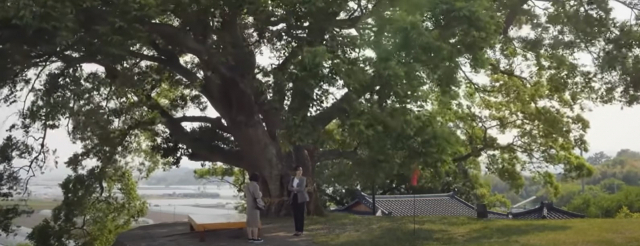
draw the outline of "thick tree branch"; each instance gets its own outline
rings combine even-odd
[[[246,168],[245,163],[239,151],[226,149],[218,146],[204,146],[196,142],[186,129],[181,125],[181,121],[175,118],[154,99],[150,95],[145,98],[148,103],[148,108],[158,112],[163,119],[162,124],[167,128],[174,139],[183,144],[192,151],[192,155],[188,156],[191,160],[214,162],[220,162],[241,168]]]
[[[228,127],[223,121],[224,120],[220,117],[216,117],[216,118],[204,116],[184,116],[175,118],[177,122],[183,123],[205,123],[209,124],[219,130],[228,134],[230,134]]]
[[[348,115],[349,111],[349,106],[354,104],[359,100],[360,96],[356,93],[352,91],[347,91],[345,94],[331,105],[319,113],[311,117],[311,124],[318,128],[324,128],[330,123],[337,118]]]
[[[489,128],[483,125],[484,130],[482,140],[482,141],[479,148],[478,146],[473,138],[468,139],[471,151],[461,156],[456,157],[451,160],[455,163],[460,163],[465,161],[473,157],[477,158],[481,156],[484,151],[488,149],[490,144],[489,141],[489,134],[488,132]],[[467,134],[471,135],[470,133]]]
[[[516,74],[515,72],[507,70],[500,68],[497,64],[493,63],[489,65],[493,71],[493,72],[502,74],[508,76],[516,78],[523,82],[528,83],[528,79],[522,76]]]
[[[241,168],[246,168],[246,163],[238,151],[227,149],[219,146],[207,145],[197,141],[195,137],[190,134],[182,125],[182,121],[177,119],[150,95],[146,95],[141,99],[148,109],[158,112],[162,119],[162,123],[169,131],[172,138],[190,149],[193,154],[189,157],[199,161],[220,162]],[[120,70],[113,66],[100,62],[96,62],[104,67],[108,78],[112,80],[114,84],[132,85],[136,84],[133,77],[127,74],[123,74]],[[182,120],[187,120],[190,118],[182,118]]]
[[[230,165],[241,168],[245,168],[244,163],[244,159],[240,156],[242,156],[241,150],[232,149],[228,149],[217,146],[209,147],[210,153],[203,155],[197,152],[193,152],[187,156],[188,160],[199,162],[218,162]]]
[[[163,66],[171,70],[182,77],[186,80],[191,83],[196,83],[201,80],[199,76],[194,72],[189,69],[180,63],[180,61],[176,59],[176,60],[154,56],[152,56],[133,51],[127,52],[132,56],[139,59],[155,63]]]
[[[452,160],[454,163],[463,162],[468,160],[473,157],[479,157],[487,148],[483,146],[482,147],[475,149],[463,155],[455,157]]]
[[[195,40],[187,33],[183,31],[179,28],[169,24],[159,23],[149,23],[145,25],[147,30],[151,33],[156,35],[169,45],[182,48],[187,52],[197,57],[202,60],[206,60],[208,56],[208,52],[206,48],[200,44]]]

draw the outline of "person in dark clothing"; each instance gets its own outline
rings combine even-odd
[[[290,200],[293,212],[294,218],[295,231],[294,236],[301,236],[304,231],[304,222],[305,216],[306,204],[309,200],[309,197],[307,193],[306,182],[306,178],[302,176],[303,172],[302,167],[298,166],[294,167],[295,176],[291,178],[290,182],[288,186],[288,190],[291,191]]]

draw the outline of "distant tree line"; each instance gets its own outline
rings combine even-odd
[[[624,218],[633,217],[640,212],[640,152],[624,149],[612,157],[602,152],[595,153],[585,159],[595,167],[595,173],[590,177],[584,179],[584,193],[582,186],[582,180],[571,180],[564,178],[562,174],[557,175],[559,180],[564,180],[560,184],[560,194],[554,197],[550,191],[533,178],[525,177],[525,187],[519,191],[514,191],[505,183],[492,176],[485,177],[491,184],[493,192],[502,194],[514,204],[533,196],[537,197],[529,204],[534,205],[542,201],[553,201],[555,206],[563,207],[571,211],[585,214],[589,217],[602,218],[612,218],[617,217]]]
[[[142,184],[147,185],[172,186],[179,185],[200,185],[206,182],[205,181],[196,179],[193,173],[193,169],[185,168],[180,168],[176,169],[172,169],[166,172],[157,173],[152,175],[147,179],[143,180]]]

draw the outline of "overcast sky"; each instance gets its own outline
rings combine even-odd
[[[590,122],[591,128],[586,136],[590,146],[590,153],[599,151],[603,151],[609,154],[615,154],[618,150],[623,149],[640,150],[640,107],[622,108],[619,106],[606,106],[602,107],[594,107],[591,112],[584,113],[586,117]],[[58,130],[49,134],[48,138],[50,146],[57,148],[59,157],[62,162],[74,152],[80,149],[71,143],[64,130]],[[14,121],[15,117],[7,117],[11,114],[16,112],[17,106],[12,108],[0,108],[0,129],[4,129]],[[49,170],[45,176],[59,176],[68,173],[68,169],[61,167],[56,170]],[[617,6],[614,12],[616,16],[627,18],[630,14],[629,10]],[[186,162],[182,165],[193,168],[200,167],[200,163]],[[258,62],[265,63],[269,63],[270,58],[261,57]],[[0,136],[3,138],[6,133],[2,130]]]

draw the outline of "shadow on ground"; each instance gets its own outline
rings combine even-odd
[[[166,223],[143,226],[138,227],[123,233],[117,237],[117,239],[113,246],[180,246],[191,245],[195,246],[200,245],[213,246],[233,246],[237,245],[248,244],[245,230],[225,230],[204,232],[206,242],[199,242],[199,232],[190,232],[188,222],[177,222],[175,223]],[[261,234],[265,241],[260,245],[273,246],[308,246],[312,245],[310,237],[293,237],[289,229],[291,223],[287,221],[266,221],[263,224],[263,230]]]

